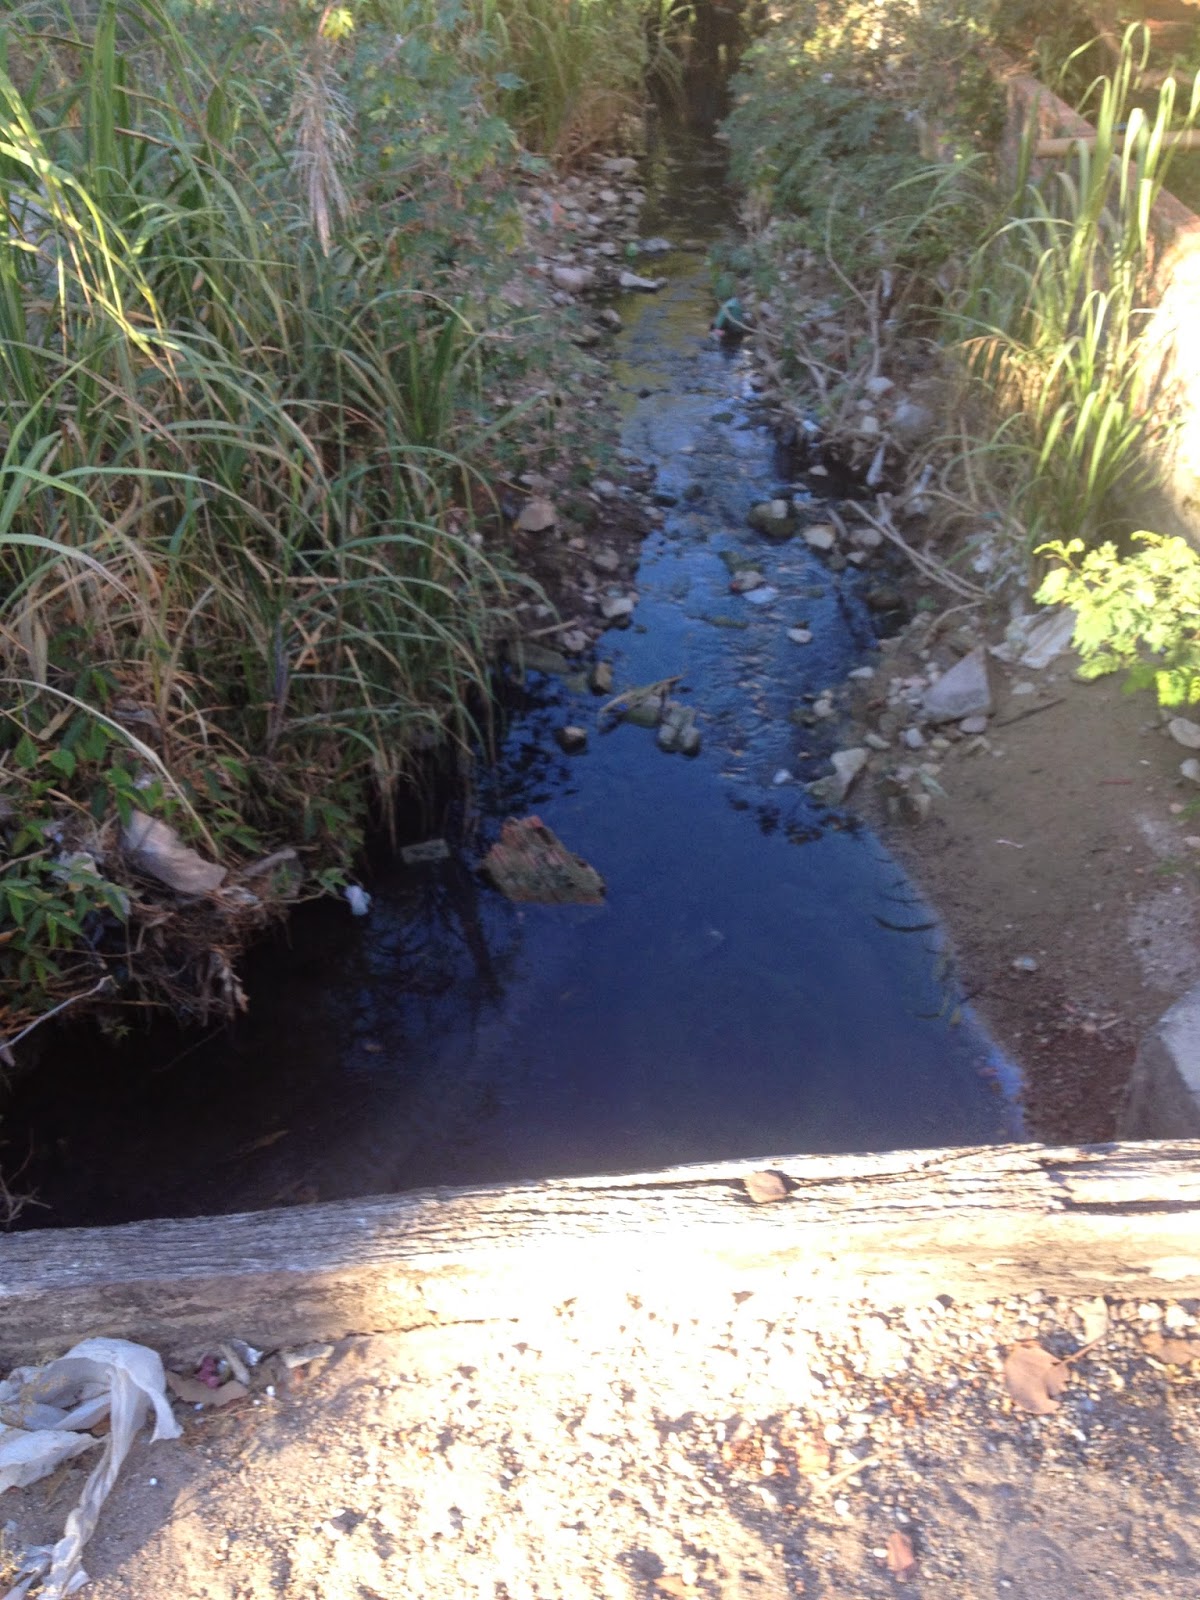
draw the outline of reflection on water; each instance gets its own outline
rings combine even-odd
[[[661,295],[622,305],[628,324],[616,373],[626,399],[626,444],[658,467],[661,493],[676,502],[644,551],[635,626],[604,641],[620,687],[683,674],[681,691],[699,714],[705,749],[694,761],[659,753],[651,731],[624,725],[600,734],[592,697],[559,679],[533,677],[514,688],[514,709],[495,765],[480,777],[472,823],[444,817],[451,859],[377,874],[371,917],[356,921],[340,906],[310,907],[293,920],[286,943],[257,955],[248,977],[254,1007],[241,1023],[203,1042],[158,1034],[117,1051],[76,1032],[71,1062],[42,1070],[6,1111],[4,1129],[17,1160],[33,1141],[29,1178],[53,1209],[26,1215],[33,1225],[227,1210],[412,1187],[644,1167],[721,1157],[986,1142],[1015,1131],[1004,1065],[959,999],[935,925],[877,839],[816,808],[799,782],[826,770],[832,735],[791,721],[795,707],[871,656],[872,632],[854,570],[835,576],[801,544],[768,545],[746,527],[748,506],[781,485],[770,440],[748,411],[740,362],[706,337],[710,305],[702,257],[684,249],[663,260],[672,282]],[[513,907],[482,882],[475,868],[507,816],[534,812],[606,878],[603,907]],[[712,190],[669,150],[660,153],[665,199],[646,229],[683,239],[711,228]],[[729,558],[760,566],[779,596],[763,607],[729,593]],[[565,758],[552,737],[565,720],[592,725],[588,753]],[[799,649],[785,634],[803,624],[815,643]]]

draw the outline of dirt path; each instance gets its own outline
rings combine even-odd
[[[960,740],[939,756],[938,783],[945,792],[922,825],[898,824],[877,801],[872,818],[925,890],[949,931],[965,986],[1003,1046],[1025,1071],[1028,1133],[1039,1139],[1090,1142],[1110,1139],[1138,1040],[1171,1002],[1200,979],[1200,824],[1195,788],[1178,773],[1186,752],[1168,737],[1152,695],[1125,695],[1117,677],[1083,685],[1073,678],[1074,657],[1067,656],[1040,672],[990,661],[996,708],[984,741]],[[883,658],[890,676],[928,669],[918,653],[903,645]]]
[[[902,1592],[935,1600],[1107,1600],[1116,1596],[1190,1598],[1200,1584],[1200,1379],[1147,1354],[1146,1336],[1196,1333],[1195,1305],[1136,1304],[1103,1306],[1052,1304],[1037,1294],[983,1306],[930,1305],[901,1314],[841,1313],[759,1295],[713,1296],[698,1284],[692,1304],[578,1300],[531,1324],[480,1324],[347,1341],[286,1377],[268,1363],[252,1397],[221,1413],[188,1413],[182,1440],[135,1449],[107,1506],[88,1558],[91,1600],[317,1600],[597,1597],[866,1600]],[[1074,1364],[1060,1410],[1040,1419],[1017,1411],[1005,1390],[1001,1359],[1016,1339],[1036,1339],[1060,1356],[1100,1330],[1099,1346]],[[5,1515],[20,1538],[52,1536],[77,1495],[85,1467],[72,1464],[57,1480],[6,1496]],[[916,1560],[902,1586],[885,1558],[903,1561],[910,1541]]]

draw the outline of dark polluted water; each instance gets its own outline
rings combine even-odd
[[[705,743],[695,759],[660,753],[648,728],[596,729],[597,700],[567,679],[529,675],[494,765],[478,775],[477,824],[447,861],[378,871],[371,915],[352,919],[344,905],[312,907],[294,917],[287,939],[250,962],[251,1012],[235,1026],[200,1041],[160,1031],[115,1049],[81,1029],[12,1096],[2,1116],[8,1171],[29,1154],[20,1183],[46,1205],[22,1216],[30,1226],[95,1224],[341,1198],[417,1187],[638,1169],[720,1158],[984,1143],[1019,1133],[1012,1072],[961,999],[933,916],[873,834],[816,806],[798,781],[824,773],[835,736],[788,720],[798,704],[876,657],[858,572],[835,575],[799,541],[770,545],[746,526],[749,506],[784,486],[769,433],[754,420],[741,361],[707,337],[712,305],[703,254],[683,248],[652,262],[671,281],[660,294],[626,301],[616,376],[625,404],[625,447],[656,467],[661,498],[675,501],[642,552],[635,626],[601,642],[620,688],[682,674],[679,694],[696,710]],[[534,813],[603,874],[608,890],[603,906],[513,906],[482,881],[475,868],[506,817]],[[712,236],[723,205],[712,145],[660,157],[660,196],[643,229],[681,241]],[[732,561],[760,568],[777,597],[762,605],[728,591]],[[586,754],[561,755],[553,734],[566,721],[590,727]],[[814,633],[806,647],[786,637],[798,625]]]

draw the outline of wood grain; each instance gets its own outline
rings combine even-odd
[[[583,1294],[628,1293],[642,1286],[683,1297],[770,1284],[773,1291],[840,1301],[869,1299],[882,1308],[927,1302],[940,1293],[973,1300],[1038,1288],[1053,1294],[1200,1295],[1200,1141],[1056,1149],[1029,1145],[840,1156],[789,1156],[513,1186],[437,1190],[215,1218],[144,1222],[115,1228],[31,1232],[0,1238],[0,1360],[30,1359],[97,1332],[132,1337],[169,1351],[236,1334],[262,1346],[452,1321],[509,1318]],[[787,1199],[766,1206],[752,1203],[743,1180],[766,1169],[784,1176]]]

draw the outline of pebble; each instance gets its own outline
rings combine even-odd
[[[757,605],[766,605],[778,598],[779,590],[773,586],[767,584],[763,584],[746,593],[745,597],[748,602]]]
[[[1013,970],[1020,973],[1036,973],[1039,969],[1039,962],[1031,955],[1022,955],[1013,959],[1011,965]]]
[[[958,724],[959,731],[966,735],[980,735],[985,734],[989,725],[989,719],[983,715],[974,715],[962,719]]]
[[[1179,769],[1182,776],[1192,782],[1200,784],[1200,760],[1193,757],[1182,762]]]
[[[1176,743],[1193,750],[1200,750],[1200,725],[1188,719],[1180,717],[1174,717],[1168,722],[1167,729],[1171,737]]]
[[[812,642],[813,634],[811,630],[802,627],[787,629],[787,638],[796,645],[806,645]]]
[[[923,734],[917,727],[908,727],[903,731],[901,738],[906,747],[913,750],[924,748],[926,741]]]
[[[806,528],[803,533],[804,542],[811,548],[820,552],[828,552],[834,550],[837,540],[836,531],[831,524],[815,524]]]

